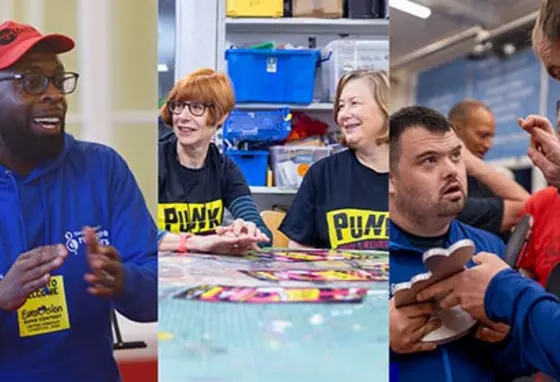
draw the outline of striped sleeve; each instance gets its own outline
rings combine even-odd
[[[226,206],[231,213],[235,219],[242,219],[248,222],[253,222],[261,231],[264,234],[271,240],[271,242],[267,243],[260,243],[259,246],[263,247],[270,246],[272,242],[272,233],[271,232],[264,222],[258,211],[256,206],[251,196],[243,196],[235,199],[231,202],[229,206]]]

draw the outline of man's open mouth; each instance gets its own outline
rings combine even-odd
[[[62,117],[35,117],[37,118],[32,118],[32,122],[36,128],[43,130],[47,130],[53,132],[57,132],[61,130],[62,121]]]
[[[462,197],[462,190],[459,184],[455,183],[450,185],[443,191],[443,197],[453,199],[458,199]]]

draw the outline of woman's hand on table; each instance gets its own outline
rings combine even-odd
[[[233,226],[228,227],[222,227],[217,234],[203,236],[201,235],[193,235],[170,233],[165,234],[158,245],[159,252],[185,252],[183,251],[234,255],[240,255],[245,254],[250,250],[259,250],[257,243],[260,241],[270,241],[258,229],[254,235],[250,236],[246,233],[234,234]]]
[[[236,219],[231,225],[224,227],[218,227],[216,230],[216,234],[220,236],[233,237],[238,237],[242,238],[247,237],[252,239],[257,243],[266,243],[270,242],[270,238],[269,238],[257,227],[255,223],[251,222],[244,221],[243,219]]]
[[[216,235],[200,236],[192,236],[187,241],[187,246],[190,252],[198,252],[229,255],[242,255],[253,249],[258,249],[256,238],[252,238],[245,234],[241,234],[237,236],[222,234],[223,235],[214,234]]]

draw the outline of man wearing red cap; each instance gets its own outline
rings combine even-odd
[[[117,382],[120,378],[112,347],[111,309],[115,309],[134,321],[150,322],[157,321],[157,229],[135,180],[126,163],[115,151],[103,145],[76,140],[64,131],[67,108],[66,96],[76,90],[79,74],[65,70],[57,55],[74,49],[74,42],[68,37],[59,34],[43,35],[32,27],[9,21],[0,26],[0,381]]]

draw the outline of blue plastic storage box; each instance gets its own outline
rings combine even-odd
[[[251,111],[235,109],[231,112],[224,124],[223,131],[223,135],[224,139],[236,142],[244,142],[248,141],[255,142],[275,142],[285,140],[289,135],[291,131],[291,114],[288,108],[273,110],[259,110]]]
[[[266,178],[268,166],[269,151],[249,151],[233,149],[226,149],[226,155],[232,159],[235,164],[239,167],[249,186],[266,186]]]
[[[282,103],[309,104],[313,101],[315,77],[317,65],[320,60],[320,50],[286,49],[227,49],[226,54],[228,69],[228,74],[233,84],[237,103]]]

